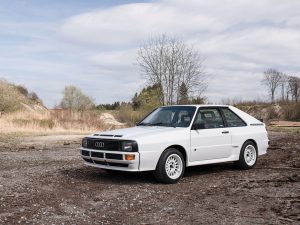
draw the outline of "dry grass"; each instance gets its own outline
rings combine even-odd
[[[300,127],[280,127],[272,126],[268,126],[267,130],[269,131],[278,132],[294,133],[300,134]]]
[[[56,133],[71,134],[93,133],[91,132],[115,128],[110,125],[106,125],[104,122],[99,119],[100,115],[99,112],[95,111],[77,112],[62,110],[45,111],[41,112],[24,110],[22,111],[12,112],[7,114],[3,114],[0,118],[0,134],[16,133],[29,134],[33,133],[43,135]]]

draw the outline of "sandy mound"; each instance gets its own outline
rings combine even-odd
[[[100,120],[102,120],[105,124],[117,126],[123,126],[126,124],[117,121],[113,115],[109,113],[102,113],[100,116]]]

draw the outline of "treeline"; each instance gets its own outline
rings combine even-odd
[[[143,109],[143,110],[148,109],[150,110],[156,107],[160,106],[160,89],[159,85],[151,85],[142,89],[142,91],[138,93],[135,93],[131,101],[127,102],[123,102],[117,101],[111,104],[100,104],[95,107],[100,110],[106,109],[104,110],[119,110],[123,107],[126,106],[131,108],[135,111]]]
[[[283,72],[278,71],[275,69],[269,69],[264,72],[264,76],[262,82],[267,88],[268,91],[270,95],[270,98],[271,102],[280,101],[289,101],[298,102],[300,98],[300,78],[292,75],[289,75]]]
[[[153,84],[155,85],[150,85],[142,89],[140,93],[136,92],[130,102],[123,102],[117,101],[111,104],[100,104],[95,107],[100,110],[106,109],[104,110],[118,110],[120,109],[122,105],[127,105],[131,107],[134,111],[143,110],[151,110],[156,107],[161,106],[161,99],[162,95],[163,95],[161,86],[158,84]],[[178,100],[178,104],[202,104],[207,100],[203,97],[190,97],[189,98],[187,89],[183,86],[180,91],[179,99]]]
[[[161,99],[163,95],[162,87],[158,84],[155,84],[151,86],[148,86],[145,88],[139,93],[135,93],[135,94],[132,100],[132,105],[134,110],[138,110],[142,108],[153,108],[157,107],[161,105]],[[202,104],[205,102],[205,98],[199,96],[197,97],[189,97],[188,92],[188,91],[185,85],[182,85],[179,91],[178,102],[177,104]]]

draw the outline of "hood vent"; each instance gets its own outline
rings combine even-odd
[[[117,135],[103,134],[95,134],[92,136],[96,136],[109,137],[121,137],[124,135]]]

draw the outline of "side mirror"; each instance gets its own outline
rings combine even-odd
[[[204,128],[204,124],[193,124],[191,128],[193,130],[205,129]]]

